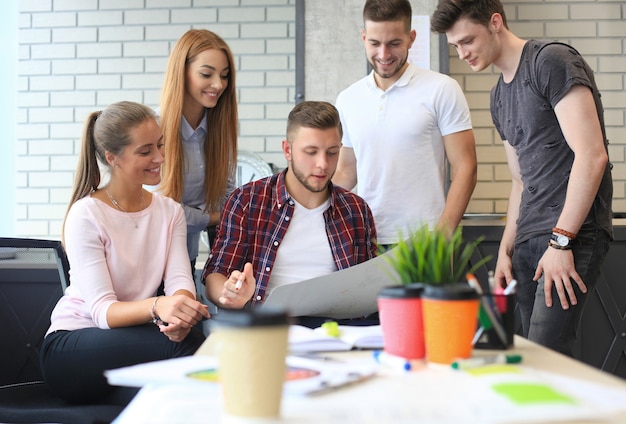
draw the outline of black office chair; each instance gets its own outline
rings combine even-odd
[[[17,238],[0,238],[0,320],[3,324],[0,351],[0,423],[36,423],[51,422],[67,424],[102,424],[111,422],[123,411],[123,406],[103,404],[85,405],[71,405],[54,395],[43,380],[39,364],[39,355],[44,334],[49,326],[51,312],[69,282],[69,264],[60,241]]]

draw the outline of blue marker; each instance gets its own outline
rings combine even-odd
[[[388,366],[395,369],[405,371],[410,371],[412,367],[410,360],[397,356],[389,354],[383,351],[377,350],[373,352],[373,357],[375,361],[382,365]]]

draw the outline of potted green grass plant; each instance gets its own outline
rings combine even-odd
[[[416,230],[411,232],[407,238],[400,241],[392,252],[386,258],[388,263],[397,274],[400,284],[405,285],[416,283],[435,285],[463,282],[467,273],[472,273],[490,260],[490,256],[481,259],[475,263],[471,263],[472,256],[484,237],[466,243],[463,239],[461,227],[457,227],[451,236],[443,229],[431,228],[427,225],[423,225]]]
[[[432,346],[427,344],[429,334],[439,334],[438,330],[427,331],[426,325],[429,321],[425,312],[430,292],[440,292],[449,299],[460,300],[451,304],[447,302],[447,310],[471,301],[478,307],[477,294],[469,285],[463,283],[467,273],[472,273],[488,261],[490,257],[483,258],[472,264],[472,257],[483,237],[469,242],[463,240],[461,226],[452,232],[424,225],[409,233],[408,237],[400,241],[385,257],[400,284],[384,288],[378,295],[378,308],[385,349],[390,354],[410,359],[420,359],[430,355],[429,350]],[[471,323],[474,312],[470,308],[468,313],[463,314],[465,321]],[[454,327],[445,331],[457,330],[456,323]],[[434,321],[445,322],[438,318]],[[471,294],[472,299],[465,300]],[[452,313],[454,317],[460,314]]]

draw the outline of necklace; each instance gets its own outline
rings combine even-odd
[[[138,224],[134,217],[127,211],[121,207],[119,203],[115,200],[109,191],[105,187],[105,192],[106,192],[112,204],[116,207],[121,211],[127,214],[132,221],[133,221],[135,228],[138,228]],[[144,200],[144,195],[143,190],[142,188],[141,199],[141,207],[140,211],[145,209]]]

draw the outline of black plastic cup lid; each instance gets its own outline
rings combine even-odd
[[[424,293],[422,294],[422,298],[448,300],[463,300],[478,299],[479,297],[477,291],[466,283],[450,283],[452,284],[428,285],[424,288]]]
[[[378,296],[382,298],[420,298],[424,290],[424,285],[421,283],[413,283],[411,284],[394,286],[390,286],[382,288]]]
[[[239,310],[222,310],[209,321],[211,326],[230,327],[250,327],[273,326],[287,325],[289,322],[289,317],[286,309],[278,308],[252,307],[254,308]]]

